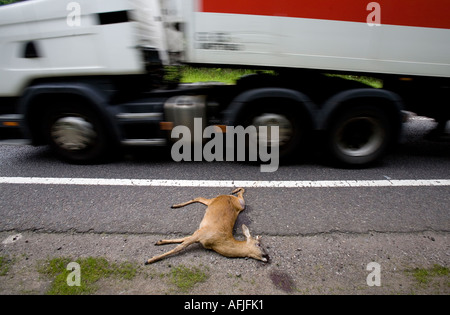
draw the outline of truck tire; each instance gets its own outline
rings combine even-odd
[[[59,107],[54,106],[47,112],[44,127],[44,133],[52,149],[58,157],[70,163],[80,164],[84,164],[100,162],[105,158],[110,148],[107,131],[96,113],[92,109],[73,103]]]
[[[331,120],[331,124],[327,133],[327,145],[329,154],[333,161],[341,166],[354,167],[362,167],[370,165],[379,160],[385,155],[394,137],[394,133],[388,116],[385,111],[375,106],[367,105],[369,106],[357,106],[342,110]]]

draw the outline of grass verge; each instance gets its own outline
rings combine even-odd
[[[416,290],[420,293],[423,289],[432,290],[434,294],[443,294],[448,295],[450,287],[450,268],[435,264],[432,268],[418,268],[406,270],[405,273],[410,276],[414,279],[415,287],[411,290],[412,294],[416,294]]]
[[[38,265],[38,272],[43,275],[52,279],[51,285],[45,294],[52,295],[85,295],[95,293],[98,289],[97,283],[100,279],[105,278],[113,277],[126,280],[131,280],[137,275],[137,267],[130,263],[117,264],[108,262],[105,258],[93,258],[95,257],[82,258],[74,261],[71,258],[63,257],[45,260]],[[80,269],[80,286],[68,286],[68,278],[71,277],[72,270],[67,270],[67,265],[72,262],[79,263]]]
[[[235,84],[238,79],[246,75],[257,73],[264,73],[275,74],[275,71],[263,71],[243,69],[213,68],[200,68],[185,66],[177,70],[181,83],[208,82],[219,82],[227,84]],[[360,82],[374,88],[383,88],[383,81],[372,77],[362,76],[347,75],[327,74],[327,76],[334,77],[339,77],[348,80]]]
[[[179,265],[181,266],[173,267],[168,275],[170,283],[176,286],[181,292],[186,293],[190,291],[196,284],[205,282],[208,280],[209,276],[205,271],[200,268],[195,267],[189,268],[183,265]]]
[[[412,270],[408,270],[407,273],[411,274],[414,278],[418,284],[424,285],[428,285],[429,284],[436,278],[447,278],[449,286],[450,284],[450,269],[446,267],[444,267],[440,265],[434,265],[433,267],[428,269],[422,268],[416,268]]]
[[[19,1],[17,0],[0,0],[0,6],[3,5],[14,3]]]
[[[12,263],[12,261],[6,257],[4,256],[0,256],[0,276],[6,276],[6,275],[9,271],[10,267]]]
[[[243,76],[251,74],[258,72],[253,70],[237,69],[215,68],[199,68],[186,66],[181,68],[181,83],[209,82],[219,82],[227,84],[234,84],[237,80]]]

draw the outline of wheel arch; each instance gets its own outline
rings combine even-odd
[[[317,107],[309,98],[309,97],[302,93],[294,90],[283,88],[260,88],[258,89],[248,90],[237,96],[231,103],[224,114],[224,119],[226,124],[231,126],[239,123],[244,113],[259,100],[276,99],[283,99],[289,101],[294,106],[298,107],[294,109],[301,111],[306,117],[311,124],[312,129],[315,129],[317,124],[315,117],[316,117]]]
[[[47,144],[45,137],[42,131],[42,124],[48,111],[58,104],[58,102],[62,102],[70,100],[72,102],[78,100],[80,105],[88,108],[94,111],[108,130],[114,141],[119,139],[119,131],[107,109],[108,101],[108,96],[98,89],[88,84],[76,83],[48,84],[32,86],[27,89],[20,101],[18,111],[24,116],[25,126],[24,132],[32,141],[33,145],[40,145]]]
[[[397,128],[401,128],[402,118],[402,112],[404,109],[404,105],[402,99],[396,94],[390,91],[381,89],[354,89],[341,92],[333,96],[327,101],[324,104],[321,108],[320,112],[317,116],[317,126],[318,130],[327,130],[334,117],[341,112],[353,106],[366,102],[380,108],[387,113],[393,124],[395,124]]]

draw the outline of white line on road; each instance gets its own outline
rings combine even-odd
[[[145,187],[220,187],[224,188],[233,187],[260,188],[339,188],[376,187],[429,187],[450,186],[450,180],[445,179],[425,180],[349,180],[327,181],[266,181],[214,180],[165,180],[125,179],[84,178],[54,178],[32,177],[0,177],[0,184],[37,185],[70,185],[93,186],[122,186]]]

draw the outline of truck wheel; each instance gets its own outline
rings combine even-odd
[[[386,152],[393,137],[392,129],[389,118],[384,111],[374,106],[358,106],[342,112],[333,118],[328,134],[328,144],[329,152],[334,161],[341,165],[348,166],[366,166],[379,160]]]
[[[104,158],[109,148],[106,130],[97,116],[92,110],[73,105],[60,108],[54,108],[48,112],[44,131],[51,147],[56,154],[62,159],[71,163],[83,164],[84,163],[94,163],[99,161]]]
[[[253,107],[250,113],[248,113],[244,125],[245,127],[252,126],[256,127],[258,139],[264,138],[267,142],[269,148],[277,146],[279,147],[279,155],[281,161],[286,161],[291,160],[296,156],[299,149],[306,137],[306,134],[310,128],[307,124],[306,119],[302,119],[300,114],[292,110],[291,106],[295,106],[294,104],[284,106],[281,104],[275,108],[272,103],[267,106],[262,105],[257,108]],[[278,139],[271,139],[271,127],[275,126],[279,127],[279,134]],[[267,127],[267,134],[259,134],[260,127]]]

